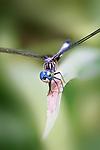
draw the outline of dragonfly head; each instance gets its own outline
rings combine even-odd
[[[53,78],[53,74],[49,71],[44,71],[40,72],[40,79],[44,82],[49,83]]]

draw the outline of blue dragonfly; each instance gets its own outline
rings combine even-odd
[[[61,48],[58,52],[59,53],[57,53],[51,57],[47,56],[41,56],[37,54],[32,51],[21,50],[6,48],[0,48],[0,52],[4,53],[8,53],[21,55],[30,57],[34,57],[40,59],[42,59],[44,62],[44,66],[43,64],[44,71],[41,71],[40,74],[40,79],[44,82],[48,83],[49,85],[49,93],[51,89],[51,81],[54,80],[54,82],[56,78],[58,80],[60,79],[55,76],[56,74],[60,74],[63,80],[63,77],[60,72],[56,72],[57,68],[57,63],[63,54],[67,51],[75,47],[89,39],[94,36],[100,32],[100,28],[98,29],[85,37],[81,39],[80,40],[73,43],[72,43],[69,41],[68,40],[64,42],[64,43]]]
[[[40,72],[40,78],[43,82],[48,83],[49,87],[48,96],[47,95],[48,99],[47,118],[46,125],[44,132],[44,137],[46,137],[50,131],[53,126],[58,114],[59,110],[61,96],[65,82],[62,73],[60,71],[56,71],[59,69],[57,68],[58,62],[64,53],[73,48],[77,46],[86,41],[97,34],[100,33],[100,28],[95,31],[81,39],[73,43],[72,43],[69,41],[68,40],[64,42],[64,43],[58,52],[52,56],[49,55],[45,56],[44,55],[42,56],[33,52],[33,51],[20,50],[8,48],[0,48],[0,52],[3,53],[16,54],[26,56],[34,58],[42,59],[44,61],[43,68],[44,70]]]

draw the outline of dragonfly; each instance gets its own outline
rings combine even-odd
[[[57,53],[51,57],[45,56],[41,56],[37,54],[32,51],[20,50],[8,48],[0,48],[0,52],[4,53],[8,53],[21,55],[25,56],[38,58],[43,60],[44,61],[44,65],[43,66],[44,70],[40,72],[40,79],[44,82],[49,84],[49,93],[51,89],[51,81],[54,80],[55,82],[55,79],[59,80],[61,80],[54,75],[59,74],[60,74],[63,80],[63,77],[60,72],[56,72],[57,68],[57,64],[62,55],[67,51],[77,46],[86,41],[97,34],[100,33],[100,28],[98,29],[85,37],[81,39],[80,40],[73,43],[72,43],[68,40],[64,42],[64,43],[58,52],[59,53]]]
[[[45,55],[47,56],[37,54],[32,51],[26,50],[20,50],[8,48],[0,48],[0,52],[3,53],[16,54],[30,57],[35,58],[42,59],[44,62],[43,67],[43,71],[40,72],[40,80],[41,80],[46,83],[48,83],[49,87],[48,94],[48,105],[47,118],[46,125],[44,133],[44,137],[46,137],[50,131],[55,121],[58,114],[60,102],[61,97],[61,93],[62,93],[65,81],[64,80],[62,73],[59,71],[57,71],[58,63],[60,59],[63,55],[64,53],[77,46],[81,44],[89,39],[93,37],[97,34],[100,33],[100,28],[98,28],[98,29],[86,36],[79,40],[75,42],[71,43],[71,41],[67,40],[64,43],[58,52],[52,56],[48,55]]]

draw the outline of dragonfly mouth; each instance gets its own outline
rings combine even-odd
[[[48,83],[51,81],[47,78],[46,79],[42,79],[43,82]]]

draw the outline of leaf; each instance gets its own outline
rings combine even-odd
[[[100,59],[99,55],[100,55],[98,51],[97,50],[89,49],[79,49],[75,51],[70,53],[69,55],[62,63],[59,67],[59,69],[63,76],[65,81],[66,81],[66,85],[71,79],[76,78],[83,78],[83,76],[86,77],[87,69],[91,72],[91,70],[94,71],[98,72],[98,67],[96,67],[95,62],[99,62],[100,65]],[[52,81],[51,86],[51,90],[47,98],[48,102],[47,107],[47,117],[46,124],[43,136],[43,138],[46,138],[50,132],[55,122],[59,112],[60,106],[61,97],[64,85],[62,86],[62,82],[60,80],[56,80],[56,84],[54,81]],[[61,76],[57,76],[57,77],[61,79]],[[92,76],[92,74],[89,75]],[[100,72],[100,69],[99,70]]]
[[[56,79],[56,80],[51,82],[51,90],[47,97],[47,103],[48,101],[47,106],[47,117],[46,124],[43,136],[43,138],[46,138],[51,130],[55,122],[59,112],[61,97],[63,89],[62,83],[61,81]]]
[[[93,76],[95,70],[95,75],[97,75],[100,71],[98,63],[100,64],[100,54],[98,50],[96,49],[85,48],[81,48],[71,52],[68,56],[61,64],[59,67],[59,69],[62,74],[63,75],[66,82],[67,83],[72,79],[77,78],[81,78],[79,79],[85,78],[85,80],[88,76],[89,78]],[[98,62],[97,64],[96,66],[96,62]],[[97,66],[98,64],[98,68]],[[89,74],[89,76],[87,75]],[[88,72],[89,70],[89,73]]]

